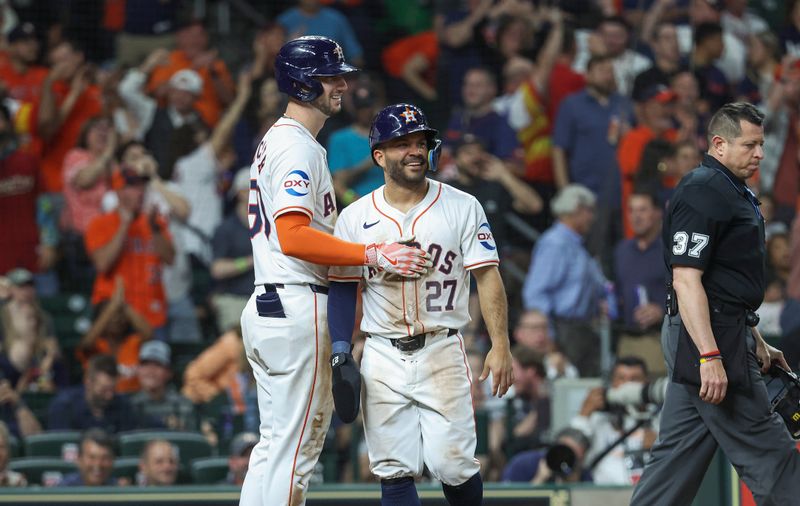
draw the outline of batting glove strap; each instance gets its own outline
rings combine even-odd
[[[394,242],[387,242],[383,243],[375,243],[367,245],[365,252],[365,265],[379,267],[387,272],[400,275],[406,277],[417,278],[426,273],[428,268],[432,265],[426,252],[418,248]]]

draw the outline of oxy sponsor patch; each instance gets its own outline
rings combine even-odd
[[[480,244],[485,248],[489,250],[495,250],[496,248],[495,242],[488,223],[483,223],[478,227],[477,238]]]
[[[301,197],[307,195],[310,190],[310,179],[307,173],[301,170],[292,170],[287,176],[283,183],[284,190],[290,195],[297,197]]]

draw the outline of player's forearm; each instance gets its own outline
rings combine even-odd
[[[329,288],[328,305],[328,324],[333,353],[349,353],[351,340],[355,323],[358,282],[338,282],[332,281]]]
[[[275,221],[278,238],[282,252],[286,255],[316,264],[335,266],[349,266],[364,265],[365,259],[365,245],[344,241],[324,232],[314,229],[310,226],[310,218],[300,213],[288,213],[278,217]]]
[[[708,299],[701,281],[702,271],[687,267],[673,267],[673,284],[678,300],[679,311],[682,321],[695,345],[701,354],[707,353],[718,349],[711,327],[708,303]]]
[[[478,269],[472,271],[476,279],[481,310],[482,315],[487,327],[493,347],[509,347],[507,305],[507,299],[502,279],[497,266],[491,266]]]

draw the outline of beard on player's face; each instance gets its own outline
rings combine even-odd
[[[418,154],[407,154],[403,158],[397,159],[385,158],[387,177],[400,186],[406,188],[413,189],[425,184],[427,170],[427,158]],[[426,170],[419,170],[420,165]]]
[[[319,79],[323,86],[323,92],[315,99],[310,103],[326,116],[329,117],[341,111],[342,107],[342,98],[344,93],[347,89],[346,81],[340,76],[320,78]]]

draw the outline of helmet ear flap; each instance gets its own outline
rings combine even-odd
[[[433,139],[434,144],[433,148],[428,150],[428,163],[429,171],[436,172],[438,168],[439,159],[441,155],[442,145],[442,141],[439,139]]]
[[[293,96],[302,102],[310,102],[314,100],[323,93],[323,88],[321,82],[311,76],[306,78],[297,78],[293,79],[293,84],[294,92]]]

